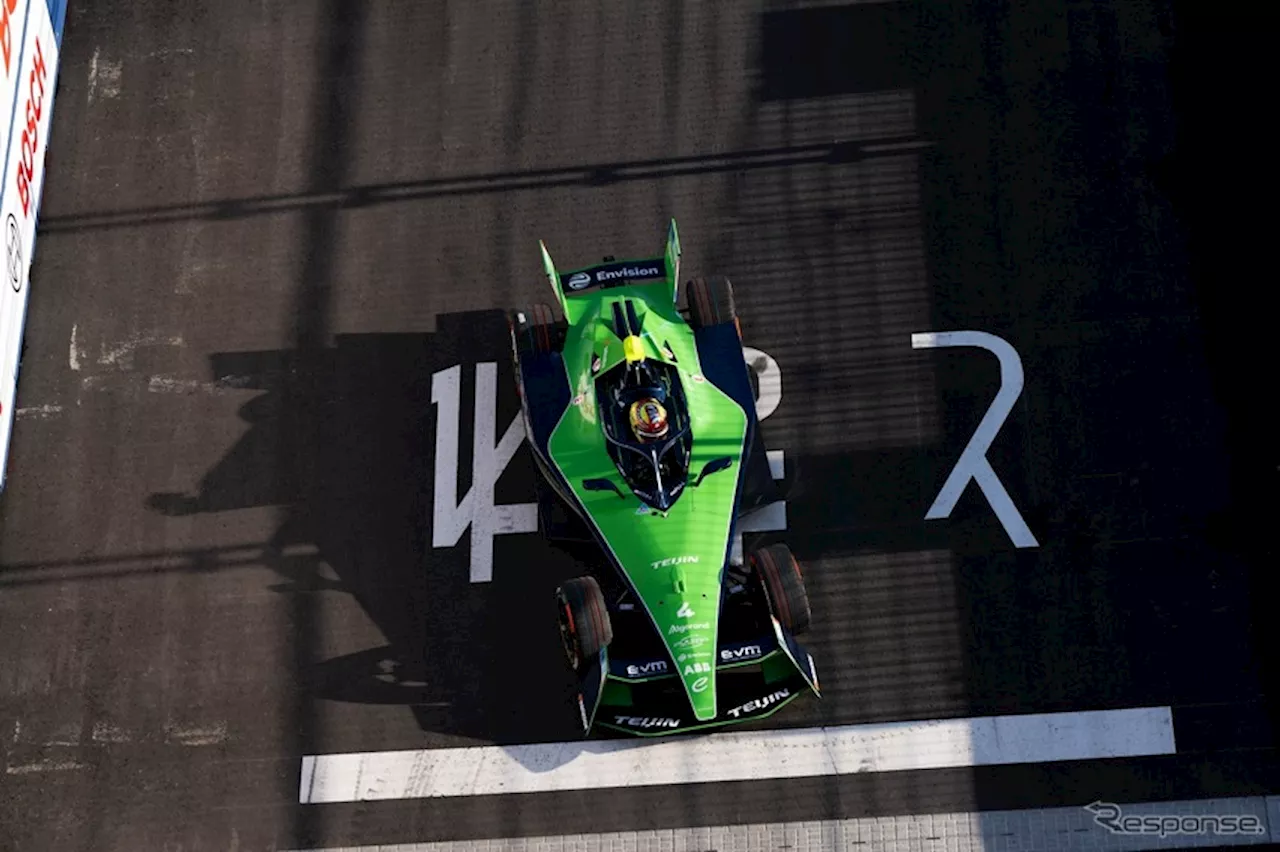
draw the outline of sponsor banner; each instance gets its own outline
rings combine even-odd
[[[3,486],[14,417],[14,402],[30,283],[29,274],[34,248],[36,225],[44,179],[44,163],[50,127],[62,24],[66,13],[66,0],[0,0],[0,114],[5,118],[3,183],[0,187],[0,221],[5,243],[5,264],[0,283],[0,490]]]
[[[647,283],[666,280],[665,260],[661,258],[610,263],[588,269],[560,275],[560,282],[566,295],[572,295],[593,288],[625,285],[631,283]]]
[[[604,708],[598,721],[606,727],[646,734],[660,733],[683,728],[700,728],[712,725],[720,725],[769,716],[802,694],[805,688],[803,680],[793,678],[771,686],[761,684],[758,690],[737,695],[731,706],[714,719],[700,720],[691,715],[682,707],[668,714],[659,714],[652,705],[647,708],[638,707],[627,709],[616,707]],[[708,662],[688,667],[697,671],[711,672],[712,667]],[[709,683],[710,675],[697,678],[693,683]]]

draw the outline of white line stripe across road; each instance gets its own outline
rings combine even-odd
[[[840,775],[844,774],[1161,755],[1176,753],[1170,707],[986,717],[819,728],[743,732],[652,740],[611,740],[304,756],[301,767],[300,802],[306,804],[503,794]]]

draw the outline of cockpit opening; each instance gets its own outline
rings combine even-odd
[[[646,504],[662,511],[669,510],[686,486],[692,439],[686,398],[677,371],[670,365],[650,359],[636,360],[627,359],[596,379],[596,396],[608,451],[620,474],[637,497]]]

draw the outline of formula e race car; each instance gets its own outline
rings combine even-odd
[[[539,472],[540,530],[552,541],[594,542],[611,568],[564,582],[555,594],[563,646],[578,680],[578,702],[585,736],[598,726],[639,735],[658,735],[704,729],[769,716],[805,692],[820,693],[814,661],[797,639],[809,626],[810,609],[800,567],[786,544],[774,544],[734,559],[734,542],[740,519],[774,499],[775,486],[757,427],[752,377],[746,363],[729,280],[722,278],[693,279],[686,286],[686,309],[676,307],[681,245],[672,220],[664,257],[616,261],[558,274],[544,244],[541,256],[560,310],[541,303],[509,314],[515,369],[527,434]]]

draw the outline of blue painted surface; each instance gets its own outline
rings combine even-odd
[[[57,43],[61,48],[63,29],[69,0],[46,0]]]

